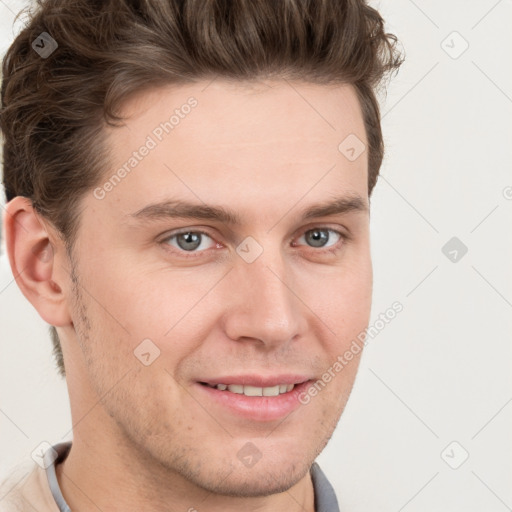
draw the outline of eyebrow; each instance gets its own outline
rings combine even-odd
[[[239,214],[222,206],[209,205],[205,204],[188,202],[180,200],[164,200],[164,201],[148,205],[130,215],[132,217],[139,220],[156,220],[168,218],[181,218],[200,219],[216,221],[231,225],[238,225],[242,224],[242,220]],[[344,197],[338,197],[328,201],[312,205],[301,212],[301,220],[305,220],[325,216],[346,214],[350,212],[359,212],[364,213],[369,211],[369,207],[366,201],[360,195],[352,195]]]

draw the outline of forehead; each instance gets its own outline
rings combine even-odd
[[[363,119],[355,90],[349,85],[331,86],[292,82],[284,80],[260,82],[229,82],[219,80],[158,88],[138,94],[123,106],[124,126],[107,130],[107,142],[111,148],[110,165],[101,185],[111,181],[104,205],[115,201],[120,210],[143,208],[149,202],[177,196],[202,201],[205,197],[217,204],[238,202],[240,207],[258,203],[295,202],[303,195],[311,199],[325,199],[327,194],[341,195],[345,192],[367,197],[367,152],[363,151],[357,159],[347,158],[346,141],[356,141],[358,152],[367,145]]]
[[[329,145],[339,138],[354,133],[365,142],[364,124],[357,95],[352,85],[322,85],[284,80],[257,82],[228,82],[217,79],[210,82],[199,82],[182,85],[174,85],[143,91],[133,97],[123,105],[122,113],[127,117],[126,130],[113,129],[108,132],[114,140],[136,146],[140,138],[129,128],[154,134],[157,139],[164,138],[163,144],[172,143],[171,137],[165,138],[172,132],[174,138],[182,136],[200,145],[203,150],[211,148],[221,152],[223,148],[244,144],[248,146],[279,144],[296,140],[305,136],[314,138],[315,145],[319,140]],[[159,126],[171,122],[171,130],[159,135]],[[295,147],[296,151],[300,152],[300,147]]]

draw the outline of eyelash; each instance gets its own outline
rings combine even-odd
[[[160,243],[165,246],[173,248],[171,249],[165,249],[186,259],[201,257],[202,254],[207,252],[215,248],[206,249],[199,251],[186,251],[170,246],[167,242],[183,234],[190,233],[203,235],[209,238],[216,243],[215,239],[207,232],[199,229],[194,230],[190,229],[186,229],[171,234],[162,239]],[[334,254],[341,250],[346,243],[351,240],[350,236],[338,230],[324,226],[317,226],[303,231],[299,238],[310,232],[317,230],[320,231],[327,231],[339,235],[340,239],[337,243],[327,248],[320,248],[308,247],[311,249],[317,254],[325,254],[329,253]]]

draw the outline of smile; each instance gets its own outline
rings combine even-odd
[[[223,416],[227,413],[239,419],[262,422],[281,421],[296,409],[302,406],[299,397],[313,381],[311,375],[287,374],[276,374],[272,376],[245,375],[241,376],[225,376],[196,381],[197,390],[206,398],[209,407],[222,411]]]
[[[266,387],[260,387],[248,385],[232,384],[217,384],[215,385],[204,383],[208,386],[222,391],[226,391],[237,394],[242,394],[249,397],[272,397],[291,392],[295,386],[294,384],[282,384]]]

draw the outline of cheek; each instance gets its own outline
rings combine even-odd
[[[331,363],[329,370],[331,374],[335,373],[338,387],[349,393],[355,378],[364,346],[364,335],[369,323],[371,310],[373,277],[371,262],[369,257],[350,272],[348,272],[340,279],[338,295],[339,299],[332,302],[331,317],[336,335],[334,343],[329,347]],[[344,394],[343,400],[348,399],[348,395]],[[336,292],[331,289],[332,294]]]
[[[120,253],[118,259],[113,255],[103,261],[100,270],[85,269],[84,273],[88,280],[87,288],[92,298],[101,305],[112,321],[117,320],[125,329],[136,337],[154,335],[161,336],[170,329],[205,295],[216,279],[215,275],[192,269],[174,269],[170,266],[160,265],[156,266],[142,263],[135,258],[131,259]]]
[[[103,337],[113,340],[108,346],[124,344],[113,348],[133,358],[133,350],[145,339],[153,340],[161,351],[167,352],[172,339],[172,359],[179,360],[199,347],[203,338],[215,327],[215,319],[221,317],[229,307],[231,291],[226,289],[230,276],[222,283],[227,267],[220,265],[209,265],[186,268],[172,268],[161,265],[142,268],[140,261],[132,261],[124,255],[104,259],[99,269],[86,268],[82,275],[92,276],[85,285],[92,299],[84,293],[91,310],[89,315],[94,321],[94,328],[103,332]],[[324,334],[313,325],[321,320],[335,333],[337,337],[330,337],[328,354],[337,356],[343,348],[367,326],[371,307],[372,277],[371,260],[367,246],[356,248],[347,254],[346,260],[338,268],[297,264],[290,273],[291,287],[298,296],[311,310],[317,318],[311,317],[311,327],[325,341]]]
[[[373,275],[370,257],[363,254],[357,263],[352,265],[348,264],[330,275],[328,279],[321,279],[321,286],[317,286],[318,292],[315,296],[315,301],[319,306],[316,312],[325,323],[337,335],[333,339],[331,350],[341,350],[354,338],[367,327],[370,316],[372,299]]]
[[[170,371],[200,346],[211,330],[222,303],[215,294],[214,287],[226,270],[220,268],[202,272],[197,269],[176,271],[165,269],[148,271],[126,264],[126,271],[120,266],[103,267],[102,275],[92,274],[95,278],[86,286],[90,294],[85,296],[89,317],[97,340],[104,340],[95,343],[99,356],[110,359],[114,357],[123,367],[140,366],[137,354],[148,354],[145,358],[156,362],[155,366],[166,366]]]

